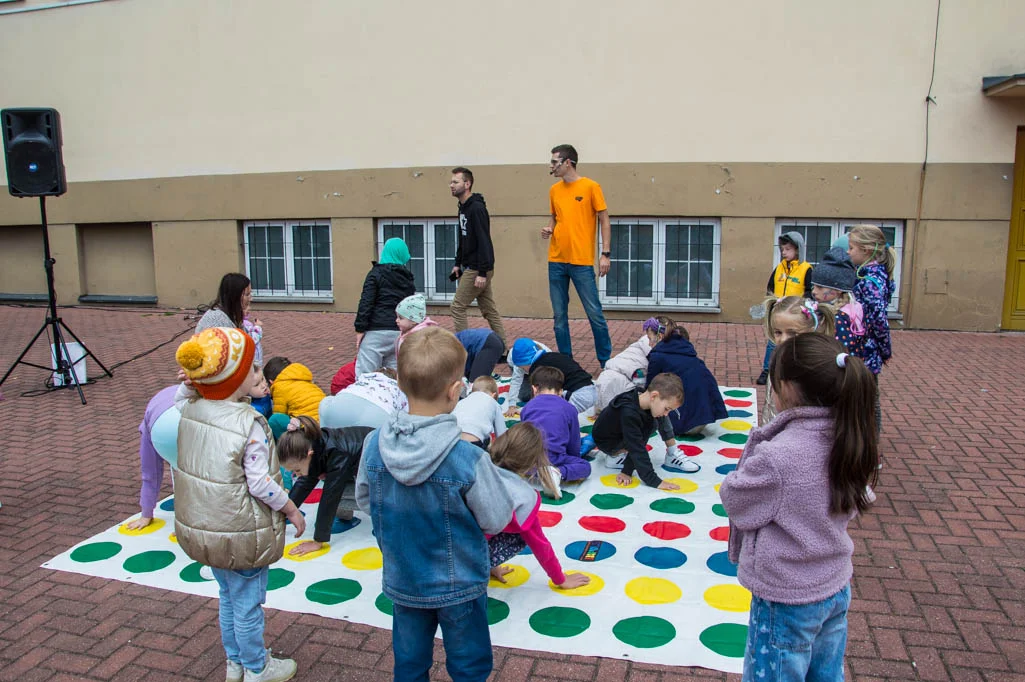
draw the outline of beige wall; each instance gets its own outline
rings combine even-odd
[[[14,294],[47,294],[46,278],[43,261],[44,255],[42,233],[38,225],[0,227],[0,292]]]
[[[822,3],[817,0],[651,0],[643,3],[597,0],[584,11],[570,3],[524,0],[514,5],[486,2],[468,12],[397,0],[361,3],[314,0],[298,4],[253,0],[243,5],[202,0],[124,0],[0,17],[0,76],[7,104],[56,106],[62,113],[69,181],[369,168],[543,163],[553,143],[572,140],[587,163],[750,162],[920,163],[924,154],[925,96],[930,82],[936,3],[870,0],[854,3]],[[947,0],[942,4],[931,117],[930,159],[950,163],[1010,163],[1015,125],[1025,123],[1023,100],[991,101],[980,94],[983,75],[1016,73],[1025,63],[1025,3],[1014,0]],[[36,54],[32,69],[23,68],[27,53]]]
[[[154,281],[160,305],[180,307],[193,307],[211,302],[216,296],[218,285],[223,274],[239,270],[242,262],[238,224],[236,220],[208,220],[204,221],[163,221],[154,223],[152,229]]]
[[[151,228],[148,224],[91,224],[78,226],[79,248],[79,262],[82,272],[83,294],[98,295],[146,296],[157,295],[154,273],[154,254]]]

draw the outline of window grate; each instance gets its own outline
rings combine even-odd
[[[322,221],[246,221],[243,227],[247,273],[251,281],[254,297],[330,298],[333,290],[333,271],[330,223]]]

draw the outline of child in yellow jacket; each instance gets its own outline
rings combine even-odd
[[[307,416],[318,419],[319,405],[326,395],[322,389],[313,382],[312,372],[304,365],[290,362],[287,358],[278,356],[268,360],[264,367],[264,376],[269,383],[274,412],[268,421],[276,439],[283,433],[291,417]]]
[[[806,261],[805,237],[798,231],[790,231],[781,234],[778,239],[778,243],[781,259],[770,275],[766,289],[766,294],[779,300],[788,296],[801,296],[808,299],[811,295],[811,279],[812,265]],[[759,385],[766,385],[768,377],[769,363],[775,344],[770,340],[766,346],[762,370],[755,382]]]

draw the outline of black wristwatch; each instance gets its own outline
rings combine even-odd
[[[600,254],[601,256],[610,258],[611,256],[611,252],[609,251],[604,251],[600,252]]]

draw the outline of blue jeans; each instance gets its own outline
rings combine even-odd
[[[446,656],[446,669],[453,682],[485,682],[493,669],[493,658],[487,614],[487,594],[472,600],[451,606],[432,609],[411,608],[393,604],[393,629],[394,681],[399,682],[427,682],[433,661],[433,644],[435,634],[440,623]]]
[[[568,322],[569,282],[572,281],[583,306],[591,326],[597,358],[602,367],[611,356],[612,344],[605,318],[600,304],[593,266],[575,265],[565,263],[549,262],[548,269],[550,298],[553,310],[554,330],[559,352],[572,356],[572,345]]]
[[[768,370],[771,357],[774,350],[776,346],[772,341],[768,341],[766,345],[765,353],[763,361],[763,370]]]
[[[219,620],[222,643],[228,659],[240,664],[252,672],[261,672],[265,666],[267,653],[264,643],[264,614],[262,606],[266,598],[269,567],[235,570],[211,568],[219,586]]]
[[[847,636],[847,613],[850,602],[850,585],[820,602],[801,605],[786,605],[753,597],[751,602],[748,634],[743,671],[743,682],[793,682],[803,680],[807,682],[841,682],[844,678],[843,662]]]

